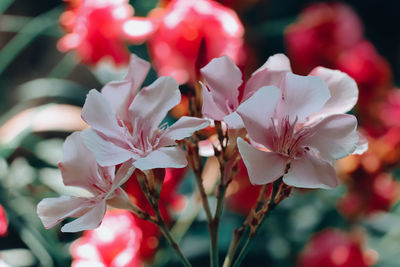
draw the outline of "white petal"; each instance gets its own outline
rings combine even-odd
[[[264,65],[254,72],[256,73],[261,70],[266,69],[272,70],[275,71],[287,71],[291,72],[291,70],[290,61],[286,55],[279,53],[269,57],[267,61],[263,64]]]
[[[122,164],[115,175],[115,177],[113,181],[112,182],[112,186],[110,190],[109,195],[111,195],[114,191],[115,190],[127,181],[133,173],[135,169],[135,168],[133,165],[133,161],[131,160],[127,162],[123,164]]]
[[[353,154],[357,154],[360,155],[367,151],[368,149],[368,141],[366,137],[360,133],[358,131],[358,137],[359,137],[355,151],[354,150]]]
[[[184,152],[178,147],[162,147],[152,152],[144,158],[137,159],[134,163],[135,167],[141,170],[146,170],[158,168],[182,168],[187,165],[187,161]]]
[[[103,200],[99,202],[86,213],[80,217],[71,222],[64,225],[61,229],[62,232],[75,232],[93,229],[98,227],[101,223],[106,211],[106,204],[105,200]]]
[[[302,141],[302,145],[307,145],[316,149],[319,151],[321,157],[328,161],[342,158],[351,154],[355,151],[358,140],[358,134],[356,130],[357,126],[357,120],[353,115],[343,114],[337,114],[329,116],[312,126],[311,131],[313,133]]]
[[[146,128],[151,129],[156,129],[167,114],[170,109],[180,103],[181,95],[178,87],[178,83],[171,77],[160,77],[149,86],[144,88],[137,94],[129,108],[130,117],[133,125],[140,126],[146,125]]]
[[[215,120],[222,121],[225,116],[229,114],[229,112],[226,108],[225,102],[224,105],[222,105],[215,101],[213,97],[213,93],[209,91],[209,90],[201,81],[200,83],[202,87],[202,91],[203,101],[202,112],[205,117]]]
[[[63,196],[56,198],[46,198],[39,202],[37,207],[37,211],[38,215],[42,222],[45,228],[50,228],[54,226],[63,220],[68,217],[76,217],[80,216],[85,213],[92,207],[88,205],[87,198],[83,198]]]
[[[318,114],[314,114],[314,116],[326,116],[334,114],[345,113],[351,110],[357,102],[358,98],[358,88],[356,82],[349,76],[345,73],[337,70],[332,70],[327,68],[321,67],[317,67],[311,71],[310,75],[321,77],[325,81],[328,86],[331,96],[324,106],[322,110]]]
[[[181,118],[165,131],[163,136],[161,137],[160,146],[174,145],[176,140],[181,140],[187,137],[190,137],[193,133],[197,131],[205,128],[209,126],[210,122],[208,120],[192,117],[183,116]]]
[[[301,188],[319,188],[328,189],[336,187],[338,184],[338,179],[335,170],[330,163],[315,157],[306,153],[302,158],[291,161],[290,167],[288,173],[284,175],[283,181],[288,185]]]
[[[105,97],[109,103],[111,107],[113,112],[116,114],[119,119],[124,120],[128,120],[128,108],[136,92],[131,92],[131,88],[132,86],[131,82],[125,81],[119,82],[110,82],[104,86],[101,92]]]
[[[85,130],[81,133],[82,139],[85,144],[94,154],[99,165],[104,166],[115,166],[137,156],[134,153],[126,149],[117,146],[101,137],[94,131],[89,129],[90,130]]]
[[[245,86],[242,102],[246,100],[250,97],[258,90],[262,87],[265,86],[275,86],[279,88],[283,88],[285,84],[285,82],[287,71],[277,71],[271,70],[267,68],[264,68],[264,69],[254,72],[248,81]]]
[[[238,89],[242,82],[242,73],[233,61],[227,56],[222,56],[224,57],[214,58],[213,60],[200,70],[203,77],[208,88],[209,88],[214,101],[218,106],[219,110],[226,110],[227,103],[232,105],[234,109],[238,107],[238,97],[239,93]]]
[[[291,123],[298,117],[298,122],[303,122],[310,115],[321,110],[330,97],[329,89],[326,84],[321,78],[313,76],[303,76],[287,73],[286,75],[285,86],[283,89],[283,100],[278,103],[277,112],[278,116],[281,117],[289,116]]]
[[[245,127],[250,137],[251,138],[258,143],[271,148],[270,140],[269,142],[268,137],[268,133],[270,128],[272,124],[272,120],[274,116],[275,108],[281,96],[280,90],[273,86],[266,86],[259,89],[254,95],[244,102],[238,107],[237,112],[242,119]]]
[[[151,67],[151,64],[145,60],[144,60],[140,58],[134,54],[131,54],[128,72],[124,80],[131,82],[132,86],[131,93],[133,95],[135,95],[140,87],[144,81]]]
[[[82,140],[79,132],[75,132],[66,138],[65,142],[63,146],[63,157],[59,165],[62,175],[63,179],[63,183],[68,186],[75,186],[83,188],[93,193],[98,191],[93,189],[93,184],[97,185],[102,182],[97,171],[98,166],[95,157],[91,151],[85,146]]]
[[[286,166],[287,159],[279,154],[272,152],[267,152],[261,151],[256,149],[241,138],[237,138],[237,143],[239,151],[246,166],[251,183],[257,185],[270,183],[276,180],[283,175],[285,170]]]
[[[97,131],[102,133],[103,135],[116,140],[123,140],[123,129],[119,126],[115,116],[115,113],[113,112],[110,104],[104,96],[96,90],[92,89],[89,92],[82,110],[82,117],[91,127]]]
[[[245,127],[242,119],[236,111],[224,117],[224,121],[227,125],[229,129],[238,129],[243,128]]]

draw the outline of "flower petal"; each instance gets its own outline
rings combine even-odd
[[[86,213],[73,221],[64,225],[61,229],[62,232],[75,232],[93,229],[98,227],[101,223],[106,211],[106,202],[105,200],[101,200],[93,207]]]
[[[72,197],[66,196],[62,196],[57,198],[46,198],[39,202],[37,209],[37,213],[43,224],[46,229],[50,228],[54,226],[63,220],[68,217],[77,217],[82,215],[88,211],[92,207],[88,203],[87,198]]]
[[[104,166],[114,166],[118,164],[122,163],[132,158],[136,158],[136,155],[132,152],[126,149],[119,147],[108,141],[99,136],[95,131],[88,129],[90,130],[85,130],[81,133],[82,139],[85,144],[89,150],[93,152],[99,165]]]
[[[358,132],[358,140],[356,148],[353,154],[356,154],[360,155],[367,151],[368,149],[368,139],[362,134]]]
[[[123,140],[123,129],[119,126],[115,116],[115,113],[113,112],[110,104],[104,96],[96,90],[92,89],[89,92],[82,110],[82,118],[95,130],[102,133],[103,135],[115,140]]]
[[[181,95],[178,87],[178,83],[171,77],[160,77],[149,86],[144,88],[137,94],[129,108],[130,117],[133,125],[137,127],[143,127],[143,123],[147,126],[147,130],[156,129],[167,114],[167,112],[175,106],[180,103]]]
[[[277,109],[277,113],[279,117],[289,116],[291,123],[297,118],[299,122],[304,122],[307,117],[313,113],[320,111],[330,97],[328,86],[325,83],[321,78],[313,76],[302,76],[289,73],[286,74],[285,87],[283,88],[283,100],[278,103]]]
[[[321,67],[317,67],[311,71],[310,75],[321,77],[325,81],[328,86],[331,96],[324,106],[321,111],[313,116],[326,116],[341,113],[345,113],[351,110],[357,102],[358,98],[358,88],[356,82],[349,76],[345,73],[337,70],[332,70],[327,68]]]
[[[265,86],[275,86],[279,88],[283,88],[284,86],[287,71],[277,71],[269,70],[268,68],[264,68],[266,69],[259,70],[253,73],[252,75],[246,84],[243,97],[243,101],[247,100],[250,97],[258,90],[262,87]]]
[[[339,159],[352,154],[356,148],[358,140],[358,134],[356,130],[357,126],[357,120],[354,115],[342,114],[337,114],[329,116],[312,126],[310,130],[311,134],[306,137],[302,140],[302,144],[312,147],[318,150],[322,158],[328,161]]]
[[[141,170],[146,170],[158,168],[182,168],[187,165],[187,161],[184,152],[180,148],[175,146],[176,147],[163,147],[156,150],[152,152],[144,158],[137,159],[134,163],[135,167]]]
[[[243,128],[245,127],[242,119],[236,111],[235,111],[224,117],[224,121],[227,125],[229,129],[238,129]]]
[[[101,92],[105,97],[109,103],[114,113],[117,114],[117,118],[124,120],[127,120],[127,113],[128,107],[130,103],[133,99],[133,97],[136,92],[132,93],[131,90],[132,86],[131,82],[126,81],[122,81],[116,82],[113,81],[106,84],[103,88]]]
[[[307,153],[305,153],[303,157],[299,159],[295,159],[291,160],[290,167],[287,174],[286,173],[283,179],[284,183],[291,186],[303,188],[321,188],[326,189],[335,188],[338,184],[338,179],[335,170],[329,162],[319,159]]]
[[[239,151],[246,166],[251,183],[257,185],[270,183],[276,180],[283,175],[285,170],[286,166],[287,159],[281,155],[277,153],[271,152],[266,152],[258,150],[249,144],[241,138],[238,138],[237,141]]]
[[[230,113],[229,109],[233,110],[237,108],[238,104],[238,99],[239,91],[237,90],[242,83],[242,73],[233,61],[227,56],[222,56],[224,57],[214,58],[213,60],[200,70],[206,84],[210,91],[214,101],[217,105],[219,109],[225,111],[226,115]]]
[[[268,59],[255,73],[264,69],[268,69],[274,71],[286,71],[291,72],[290,60],[289,59],[286,55],[279,53],[269,57]]]
[[[215,120],[221,121],[223,120],[225,116],[229,114],[229,110],[226,110],[226,106],[216,102],[213,97],[213,93],[209,91],[209,90],[201,81],[200,83],[202,87],[202,91],[203,101],[202,112],[205,117]]]
[[[110,190],[108,194],[108,196],[112,194],[114,191],[115,190],[127,181],[131,176],[135,169],[135,168],[133,165],[133,160],[128,160],[130,161],[126,162],[120,166],[117,172],[113,181],[112,180],[112,185]]]
[[[210,122],[204,119],[184,116],[181,118],[165,131],[161,138],[160,142],[160,146],[175,145],[175,140],[181,140],[187,137],[190,137],[193,133],[197,131],[205,128],[209,126]]]
[[[93,184],[103,188],[104,183],[98,173],[98,167],[95,156],[93,154],[85,145],[82,140],[79,132],[75,132],[66,138],[63,148],[63,157],[59,165],[62,175],[64,184],[68,186],[75,186],[83,188],[95,194],[97,193],[97,190],[93,188]]]
[[[244,102],[238,107],[237,112],[242,119],[249,136],[252,139],[256,142],[270,148],[272,147],[271,141],[267,139],[269,135],[265,133],[267,133],[272,125],[272,121],[274,116],[275,108],[281,96],[280,90],[273,86],[264,86],[257,91],[254,95]]]

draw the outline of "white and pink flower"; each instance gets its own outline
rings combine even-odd
[[[305,188],[329,188],[336,187],[338,183],[336,174],[332,165],[335,160],[342,158],[353,153],[362,153],[367,145],[359,143],[359,135],[356,130],[357,126],[357,119],[352,115],[343,114],[351,109],[357,101],[358,90],[354,81],[344,73],[320,67],[313,70],[310,76],[301,76],[291,73],[289,61],[284,55],[275,55],[262,67],[253,74],[252,78],[257,77],[257,85],[260,89],[238,107],[236,111],[242,120],[250,138],[252,146],[239,137],[238,142],[238,147],[249,173],[250,180],[254,184],[263,184],[270,183],[283,176],[283,181],[288,185]]]
[[[57,198],[47,198],[42,200],[38,205],[37,212],[45,228],[51,228],[63,220],[68,217],[80,217],[75,220],[64,225],[60,230],[64,232],[76,232],[95,228],[99,226],[106,211],[106,205],[109,204],[117,208],[122,208],[129,209],[134,208],[131,203],[128,196],[120,187],[130,176],[133,170],[131,163],[123,164],[114,175],[116,167],[103,167],[98,165],[93,154],[86,148],[81,139],[80,133],[75,132],[66,139],[63,148],[63,158],[59,165],[65,185],[79,187],[85,189],[91,196],[87,197],[65,196],[61,196]]]
[[[135,167],[142,170],[157,168],[184,168],[187,164],[184,152],[176,145],[176,141],[190,136],[194,132],[208,126],[209,122],[203,119],[188,117],[184,116],[169,128],[166,124],[160,125],[170,109],[180,103],[181,95],[176,81],[171,77],[161,77],[149,86],[144,88],[135,96],[137,90],[147,74],[149,66],[139,59],[134,57],[128,74],[124,81],[120,82],[109,83],[100,93],[95,90],[91,90],[88,95],[82,111],[82,118],[90,125],[91,129],[83,131],[82,136],[85,144],[94,154],[98,163],[102,166],[113,166],[132,159]]]

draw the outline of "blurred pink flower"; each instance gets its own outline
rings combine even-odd
[[[283,55],[276,55],[264,66],[255,72],[259,76],[256,88],[261,88],[238,107],[237,112],[242,119],[253,145],[250,145],[242,139],[238,138],[238,147],[249,173],[250,181],[254,184],[266,184],[274,181],[284,174],[283,180],[286,184],[297,187],[312,188],[329,188],[337,186],[338,182],[332,162],[356,152],[364,152],[366,144],[358,146],[357,119],[352,115],[342,114],[351,109],[357,100],[357,88],[351,78],[340,72],[322,68],[316,69],[314,73],[323,77],[309,76],[300,76],[291,73],[287,58]],[[260,147],[265,151],[257,149],[253,146]],[[272,71],[279,68],[280,72]]]
[[[289,56],[293,62],[294,69],[297,73],[306,74],[311,71],[314,67],[319,66],[334,68],[335,64],[341,53],[351,48],[363,39],[363,33],[362,24],[356,13],[348,6],[342,3],[316,3],[303,10],[300,15],[298,20],[287,28],[285,34],[285,40],[287,49]]]
[[[2,237],[7,235],[8,225],[8,220],[4,209],[2,205],[0,205],[0,237]]]
[[[120,187],[130,176],[131,163],[124,164],[114,176],[115,167],[102,167],[98,165],[93,154],[86,148],[81,139],[80,133],[75,132],[66,139],[63,148],[63,158],[59,165],[63,178],[63,181],[66,186],[74,186],[82,188],[90,192],[92,196],[88,197],[79,197],[63,196],[56,198],[47,198],[42,200],[37,207],[37,212],[45,228],[51,228],[63,220],[68,217],[78,217],[78,219],[64,225],[60,230],[64,232],[76,232],[95,228],[99,226],[106,211],[106,203],[119,208],[131,208],[131,203],[126,193]]]
[[[155,68],[160,76],[171,75],[181,84],[189,82],[196,85],[199,79],[198,74],[198,70],[214,58],[226,55],[233,59],[237,63],[242,62],[244,54],[242,50],[244,30],[242,23],[237,16],[234,11],[214,1],[208,0],[174,0],[169,3],[165,9],[154,12],[150,17],[153,21],[157,21],[158,23],[156,32],[149,38],[148,43],[153,63]]]
[[[366,251],[363,249],[362,236],[356,234],[350,234],[340,230],[334,229],[326,229],[316,234],[310,239],[301,253],[298,262],[299,267],[364,267],[369,266],[374,264],[377,256],[375,251]]]
[[[71,248],[71,253],[73,258],[72,265],[74,267],[92,266],[115,267],[138,267],[143,266],[139,252],[139,248],[142,241],[142,231],[137,225],[131,213],[127,211],[119,210],[113,210],[106,213],[101,225],[97,229],[85,231],[81,238],[74,242]]]
[[[101,60],[108,58],[112,60],[116,65],[124,65],[128,63],[129,59],[129,53],[126,43],[128,41],[136,43],[143,42],[146,37],[153,30],[153,24],[142,18],[132,18],[134,11],[128,0],[67,0],[68,8],[60,17],[60,25],[67,31],[67,35],[61,38],[58,43],[58,50],[65,52],[71,50],[76,50],[79,58],[83,63],[91,65],[97,64]],[[137,33],[133,36],[125,31],[126,27],[133,25],[137,28]],[[143,28],[147,30],[143,33]]]

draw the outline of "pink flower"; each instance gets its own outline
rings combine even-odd
[[[4,209],[2,205],[0,205],[0,237],[6,236],[7,234],[8,226],[8,222],[6,214]]]
[[[132,60],[131,67],[125,81],[108,84],[100,93],[95,90],[91,90],[88,95],[82,111],[82,117],[92,128],[82,132],[82,137],[85,144],[94,154],[98,163],[102,166],[113,166],[132,159],[134,167],[144,170],[159,168],[181,168],[187,165],[185,155],[181,149],[176,146],[176,141],[188,137],[194,132],[208,126],[208,120],[183,116],[169,128],[164,124],[160,125],[169,110],[180,102],[181,95],[176,81],[171,77],[161,77],[149,86],[144,88],[134,97],[134,93],[140,85],[147,73],[149,65],[136,58]]]
[[[328,228],[314,235],[308,242],[300,255],[297,267],[317,267],[321,266],[332,267],[367,267],[375,264],[377,259],[377,252],[370,250],[365,250],[363,247],[363,236],[359,233],[348,233],[341,230]]]
[[[242,23],[237,16],[234,11],[214,1],[206,0],[174,0],[169,3],[165,9],[158,13],[154,13],[150,18],[160,22],[156,31],[149,39],[148,44],[154,66],[160,76],[171,75],[181,84],[189,82],[195,85],[198,81],[198,69],[206,64],[215,57],[226,55],[230,56],[236,63],[242,61],[243,53],[242,49],[244,30]]]
[[[125,210],[113,210],[105,214],[102,224],[97,229],[85,231],[81,238],[74,242],[71,248],[71,253],[73,258],[72,267],[93,266],[126,267],[139,267],[143,265],[139,249],[142,242],[142,231],[138,226],[134,218],[131,213]]]
[[[63,148],[63,160],[58,164],[62,173],[63,181],[66,186],[74,186],[82,188],[88,191],[92,195],[88,197],[63,196],[56,198],[47,198],[42,200],[38,205],[37,212],[45,228],[50,228],[57,224],[68,217],[80,217],[77,219],[64,225],[60,230],[64,232],[76,232],[95,228],[99,226],[106,211],[106,203],[119,208],[123,208],[130,209],[131,203],[126,193],[120,187],[130,176],[133,170],[130,164],[123,164],[114,176],[115,167],[102,167],[98,165],[93,154],[86,148],[81,139],[80,133],[74,133],[66,139]]]
[[[362,152],[365,148],[365,144],[358,146],[357,119],[352,115],[341,114],[353,108],[357,97],[357,88],[353,80],[343,73],[323,68],[317,68],[311,73],[318,76],[301,76],[291,73],[288,59],[283,55],[276,55],[268,60],[267,65],[260,68],[254,75],[258,75],[257,84],[260,89],[238,107],[237,112],[244,124],[253,145],[249,144],[242,139],[238,138],[238,147],[249,173],[249,178],[253,184],[263,184],[270,183],[282,176],[285,183],[292,186],[307,188],[329,188],[337,186],[338,182],[332,162],[351,154]],[[275,66],[284,71],[278,72],[274,71]]]
[[[153,31],[153,24],[142,18],[132,18],[134,11],[128,0],[68,0],[68,8],[60,18],[61,25],[69,33],[61,38],[58,43],[58,49],[64,52],[75,49],[83,63],[92,65],[97,63],[104,58],[111,58],[116,65],[123,65],[129,63],[129,52],[126,46],[125,42],[129,40],[134,43],[143,42],[145,37]],[[127,29],[133,26],[136,28],[136,34],[132,35]],[[143,28],[147,30],[143,34]]]

